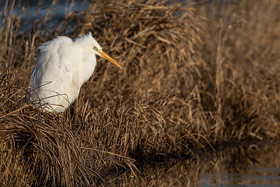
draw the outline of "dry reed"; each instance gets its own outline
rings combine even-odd
[[[280,132],[279,61],[279,25],[275,24],[279,18],[279,3],[275,0],[272,5],[263,1],[246,5],[236,4],[224,7],[217,27],[215,16],[208,14],[208,22],[203,15],[204,10],[178,4],[168,4],[164,1],[148,0],[149,1],[124,0],[120,1],[95,1],[86,12],[71,12],[59,23],[45,31],[50,17],[41,22],[37,21],[30,33],[19,30],[23,23],[20,18],[13,15],[11,10],[6,7],[0,35],[0,125],[0,184],[7,186],[53,185],[66,186],[113,185],[115,180],[109,180],[129,171],[137,177],[138,171],[135,166],[147,158],[155,161],[176,156],[195,156],[197,151],[215,149],[216,145],[234,141],[279,139]],[[99,58],[94,75],[82,88],[79,98],[64,114],[41,113],[28,104],[26,92],[31,72],[36,58],[38,45],[58,35],[65,35],[66,31],[68,36],[75,37],[90,31],[105,50],[123,65],[122,72]]]

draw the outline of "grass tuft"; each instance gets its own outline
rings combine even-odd
[[[218,145],[230,142],[279,140],[280,130],[280,70],[279,55],[280,41],[279,12],[280,6],[278,0],[243,3],[227,3],[218,8],[213,4],[183,5],[154,0],[142,1],[131,0],[123,1],[95,1],[86,12],[71,12],[60,22],[52,26],[50,15],[41,23],[37,20],[31,30],[23,31],[19,29],[25,24],[20,16],[13,16],[13,5],[4,8],[0,37],[0,184],[4,186],[73,186],[112,185],[119,182],[120,176],[126,178],[128,173],[134,175],[135,179],[128,179],[128,183],[135,184],[140,171],[136,168],[147,158],[153,162],[181,156],[197,156],[198,151],[215,150]],[[36,110],[28,101],[27,91],[29,80],[38,52],[38,47],[44,42],[53,38],[57,35],[66,35],[74,38],[90,31],[105,50],[124,66],[121,70],[100,59],[91,79],[83,86],[78,100],[63,114],[44,113]],[[219,16],[211,14],[219,10]]]

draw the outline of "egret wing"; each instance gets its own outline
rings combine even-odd
[[[71,59],[69,59],[67,54],[71,53],[72,49],[71,45],[72,39],[65,37],[61,38],[58,38],[42,45],[40,48],[39,56],[38,56],[35,67],[32,73],[30,84],[32,90],[31,95],[31,101],[37,101],[41,105],[48,104],[47,110],[63,111],[73,102],[69,97],[68,92],[72,82],[73,73],[72,68],[72,63]]]

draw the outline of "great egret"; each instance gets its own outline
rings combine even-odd
[[[46,111],[55,112],[62,112],[68,108],[71,103],[78,97],[81,86],[88,80],[93,73],[96,63],[96,55],[103,57],[117,66],[121,68],[120,64],[103,52],[101,47],[92,36],[91,33],[89,33],[73,40],[68,37],[60,36],[52,40],[45,43],[39,47],[40,51],[33,71],[31,76],[30,85],[30,101],[34,103],[36,107],[40,108]]]

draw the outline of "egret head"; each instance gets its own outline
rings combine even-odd
[[[83,41],[83,44],[86,45],[86,46],[91,48],[95,54],[105,59],[114,64],[120,68],[122,68],[118,62],[117,62],[107,54],[106,53],[102,51],[102,48],[98,43],[92,36],[91,32],[87,33],[89,34],[84,35],[77,39],[77,41]]]

